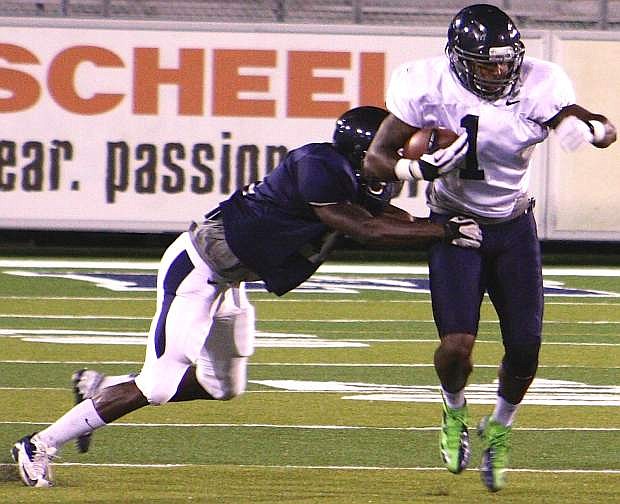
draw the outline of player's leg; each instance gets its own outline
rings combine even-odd
[[[247,299],[244,284],[240,283],[227,291],[225,296],[218,305],[214,318],[214,322],[208,337],[199,357],[196,362],[197,370],[197,380],[210,395],[219,400],[229,400],[239,395],[245,391],[247,380],[247,370],[248,358],[253,354],[255,334],[255,318],[254,309]]]
[[[472,353],[475,340],[474,334],[470,333],[462,333],[449,333],[441,336],[440,343],[435,352],[434,357],[434,365],[441,382],[444,396],[450,397],[452,403],[459,402],[463,403],[463,398],[458,396],[462,394],[469,376],[473,370]]]
[[[149,404],[132,380],[124,383],[120,383],[103,389],[91,399],[87,399],[79,403],[48,427],[37,433],[23,437],[12,447],[12,455],[18,466],[22,480],[28,486],[44,487],[51,486],[53,478],[50,462],[62,446],[72,440],[87,434],[128,413]]]
[[[192,365],[187,368],[183,377],[180,382],[174,395],[168,402],[182,402],[200,399],[205,400],[214,399],[211,395],[207,393],[197,379],[196,372],[196,366]],[[92,370],[86,370],[91,373],[89,381],[91,381],[95,372],[102,384],[93,392],[88,391],[88,396],[83,398],[77,402],[87,399],[93,399],[97,392],[116,384],[134,381],[137,374],[133,374],[118,376],[107,376]],[[81,386],[85,378],[80,379]],[[84,386],[79,389],[85,391]],[[89,435],[81,437],[91,437]],[[79,450],[83,452],[88,450]]]
[[[157,310],[152,322],[148,338],[145,362],[141,372],[134,381],[126,381],[100,390],[93,398],[82,401],[46,429],[17,441],[12,451],[25,484],[31,486],[49,486],[51,482],[50,460],[63,445],[70,440],[84,435],[134,410],[149,404],[160,404],[166,402],[174,395],[187,369],[200,353],[212,322],[212,306],[215,299],[221,294],[222,288],[209,283],[210,270],[195,253],[188,236],[185,232],[168,248],[161,261],[158,276],[158,296]]]
[[[479,427],[479,432],[484,444],[481,472],[483,481],[489,490],[498,491],[506,485],[506,469],[509,462],[511,427],[520,404],[536,374],[541,340],[543,309],[543,289],[540,248],[536,233],[536,225],[532,214],[526,214],[510,224],[503,230],[487,230],[488,233],[502,232],[504,253],[500,255],[494,265],[488,288],[489,294],[498,314],[505,352],[498,374],[499,382],[496,405],[491,416],[482,420]]]
[[[18,466],[22,480],[27,486],[51,486],[53,477],[50,462],[61,447],[72,439],[76,440],[78,451],[83,453],[88,451],[93,430],[98,428],[130,412],[145,406],[147,402],[133,382],[134,374],[107,377],[97,371],[84,369],[74,373],[73,380],[76,403],[74,407],[48,427],[39,432],[23,437],[12,447],[12,455]],[[111,406],[115,407],[113,411],[106,410]]]
[[[473,368],[471,357],[478,325],[480,305],[484,290],[484,283],[481,278],[482,262],[480,252],[444,244],[437,244],[431,249],[429,266],[433,313],[441,341],[435,352],[434,359],[435,368],[441,384],[443,401],[442,428],[440,436],[440,451],[445,464],[450,472],[459,473],[467,467],[470,456],[468,425],[468,414],[464,391],[465,386]]]
[[[184,233],[181,237],[183,247],[181,253],[173,258],[174,274],[158,278],[158,311],[151,324],[143,368],[135,380],[138,387],[151,404],[164,404],[177,394],[177,399],[183,395],[185,400],[191,400],[192,371],[188,370],[196,361],[201,352],[213,324],[213,317],[230,284],[213,282],[214,274],[199,256],[192,244],[188,234]]]
[[[134,380],[137,373],[129,374],[125,375],[109,376],[92,369],[84,369],[74,372],[71,379],[73,387],[74,397],[74,402],[76,405],[87,399],[91,399],[102,389],[118,384]],[[80,453],[86,453],[89,449],[92,436],[92,431],[76,438],[76,447]]]
[[[254,331],[254,310],[246,297],[244,285],[237,280],[232,283],[227,279],[231,271],[238,278],[255,275],[240,265],[224,241],[223,229],[217,223],[200,228],[205,232],[198,243],[207,249],[208,262],[218,269],[217,273],[201,259],[187,234],[182,235],[179,240],[186,255],[184,259],[176,252],[162,259],[162,270],[166,270],[166,263],[175,263],[175,275],[158,274],[158,312],[152,323],[144,367],[136,379],[138,386],[151,403],[176,402],[204,399],[230,399],[245,390],[247,358],[253,351]],[[181,280],[178,271],[191,271]],[[170,296],[171,287],[177,282],[174,295]]]
[[[196,364],[188,368],[175,394],[168,402],[176,402],[205,399],[229,400],[245,391],[248,357],[253,353],[254,341],[254,310],[247,300],[243,283],[226,291],[225,296],[218,300],[218,305],[210,332]]]
[[[498,395],[510,403],[517,404],[521,402],[536,374],[541,341],[544,299],[543,290],[542,265],[540,247],[532,214],[526,214],[516,223],[513,238],[507,245],[505,253],[498,258],[493,279],[489,283],[489,295],[496,309],[499,318],[505,352],[499,372],[499,384]],[[517,269],[514,264],[520,264]]]

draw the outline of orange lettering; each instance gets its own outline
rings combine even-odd
[[[276,66],[276,52],[269,50],[234,50],[214,49],[213,108],[213,116],[238,116],[275,117],[275,100],[239,99],[239,93],[244,91],[263,92],[269,92],[269,77],[257,75],[240,75],[240,67],[257,67],[270,68]]]
[[[287,112],[289,117],[301,117],[328,118],[337,117],[351,105],[346,101],[316,101],[312,98],[314,93],[343,93],[344,87],[343,79],[336,77],[317,77],[313,74],[316,68],[341,69],[350,69],[351,63],[351,54],[347,52],[320,52],[290,51],[288,58],[288,65],[289,77],[287,97]]]
[[[134,69],[134,97],[133,112],[137,114],[145,114],[154,115],[158,113],[158,85],[163,84],[178,84],[178,111],[180,115],[202,115],[204,108],[203,90],[204,68],[204,49],[179,49],[179,69],[163,69],[159,67],[159,48],[135,48],[134,53],[135,62]]]
[[[385,53],[360,53],[360,60],[359,89],[359,102],[363,105],[372,105],[380,107],[385,107],[385,96],[384,92],[385,84]]]
[[[124,97],[120,94],[95,93],[90,99],[79,96],[75,88],[75,74],[79,65],[84,62],[89,62],[99,67],[124,67],[123,61],[114,53],[104,48],[92,46],[76,46],[67,49],[58,54],[51,62],[48,74],[48,86],[50,94],[60,106],[73,113],[85,115],[92,115],[104,113],[114,108]]]
[[[15,112],[24,110],[35,105],[40,96],[41,90],[39,84],[35,78],[28,74],[20,71],[4,68],[0,68],[0,88],[8,91],[11,96],[7,98],[0,98],[0,112]],[[10,44],[0,44],[0,58],[5,60],[10,63],[23,64],[38,64],[40,63],[36,56],[24,48]]]

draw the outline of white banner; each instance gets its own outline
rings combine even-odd
[[[404,59],[442,53],[443,37],[415,37],[411,38],[334,34],[249,33],[116,29],[112,23],[104,28],[5,27],[0,42],[0,112],[3,116],[0,134],[0,218],[4,227],[160,231],[181,230],[236,189],[267,174],[289,149],[313,141],[330,141],[335,118],[347,109],[360,104],[382,104],[386,80],[391,69]],[[422,198],[405,197],[409,207],[425,212]]]
[[[620,199],[617,194],[618,180],[620,176],[620,141],[605,149],[598,149],[586,146],[575,152],[567,153],[561,150],[556,142],[552,141],[550,152],[550,175],[547,186],[547,222],[546,236],[551,239],[600,240],[620,240]],[[616,40],[602,39],[581,39],[572,34],[559,34],[553,41],[554,54],[553,59],[565,69],[574,82],[579,104],[594,112],[606,115],[616,126],[620,128],[620,100],[618,96],[618,84],[620,77],[620,68],[608,62],[620,61],[620,37],[616,36]]]

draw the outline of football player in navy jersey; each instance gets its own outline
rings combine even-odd
[[[24,483],[29,486],[51,486],[50,458],[68,441],[77,439],[79,451],[87,451],[92,431],[144,406],[198,399],[229,400],[245,391],[247,362],[254,348],[254,311],[245,294],[243,281],[262,279],[269,291],[281,296],[296,287],[313,274],[335,245],[339,235],[347,235],[364,244],[379,246],[407,246],[441,241],[454,247],[477,248],[481,240],[480,230],[474,220],[456,217],[444,223],[433,223],[426,219],[417,219],[389,203],[398,184],[392,183],[368,184],[360,175],[361,163],[369,144],[388,111],[374,107],[359,107],[346,112],[337,121],[332,143],[312,143],[291,151],[276,169],[263,180],[238,191],[179,236],[163,255],[157,277],[157,305],[148,336],[145,360],[141,372],[134,376],[105,376],[93,370],[81,370],[73,376],[77,405],[48,427],[15,443],[12,452]]]
[[[524,56],[525,48],[514,22],[501,10],[493,5],[477,4],[459,10],[449,26],[445,56],[403,63],[392,75],[385,102],[390,113],[381,126],[369,148],[362,173],[369,180],[428,180],[427,199],[432,222],[444,223],[457,214],[475,218],[483,232],[482,247],[465,249],[437,243],[430,248],[429,265],[432,308],[440,340],[434,359],[444,401],[440,445],[441,455],[448,470],[457,474],[466,468],[470,457],[467,407],[464,388],[473,369],[472,356],[483,297],[487,292],[497,312],[505,352],[499,370],[499,383],[496,406],[491,415],[482,419],[478,427],[483,446],[481,477],[490,491],[503,489],[510,447],[510,435],[515,413],[537,371],[543,316],[543,287],[540,249],[533,212],[533,201],[528,192],[528,169],[533,150],[553,129],[563,148],[573,150],[585,143],[604,149],[616,140],[616,129],[605,116],[592,113],[576,104],[572,84],[564,71],[554,63]],[[451,146],[415,160],[400,158],[398,148],[420,128],[446,128],[461,135]]]

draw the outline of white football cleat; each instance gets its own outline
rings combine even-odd
[[[57,451],[56,448],[48,446],[36,437],[36,433],[29,436],[26,436],[16,442],[11,451],[12,456],[18,467],[20,476],[24,484],[31,487],[49,487],[53,484],[52,480],[51,459],[54,458]]]

